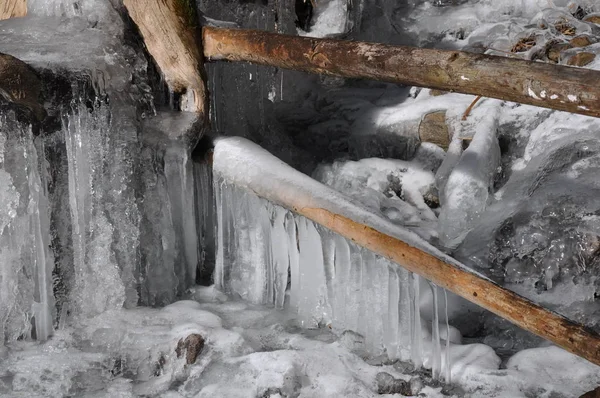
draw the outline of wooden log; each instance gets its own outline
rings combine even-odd
[[[183,94],[182,110],[190,111],[198,113],[204,122],[204,126],[208,126],[208,99],[200,36],[200,26],[194,0],[124,0],[124,4],[143,37],[146,47],[161,71],[170,90],[176,93]]]
[[[483,96],[591,116],[600,117],[600,71],[577,68],[504,57],[445,50],[427,49],[360,42],[290,36],[250,30],[220,29],[206,26],[203,30],[203,45],[205,58],[210,61],[222,60],[254,63],[321,74],[353,78],[363,78]]]
[[[26,0],[3,0],[0,3],[0,20],[7,19],[15,17],[22,17],[26,16],[27,12],[27,5]]]
[[[325,227],[435,283],[537,335],[549,340],[559,346],[600,366],[600,335],[555,313],[544,308],[476,273],[405,230],[357,205],[344,195],[329,188],[292,168],[255,144],[237,137],[217,139],[213,157],[213,169],[228,182],[251,191],[259,196],[293,211]]]

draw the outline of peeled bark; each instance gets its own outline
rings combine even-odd
[[[222,29],[203,27],[204,56],[210,61],[222,60],[253,63],[320,74],[352,78],[363,78],[482,96],[586,115],[600,117],[600,71],[528,61],[519,59],[456,51],[427,49],[360,42],[290,36],[251,30]]]
[[[0,20],[8,19],[15,17],[24,17],[27,13],[27,5],[26,0],[3,0],[0,3]]]

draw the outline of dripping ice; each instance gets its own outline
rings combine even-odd
[[[350,332],[358,334],[364,341],[367,352],[374,357],[384,355],[390,360],[410,360],[417,366],[425,365],[432,368],[435,377],[449,379],[449,364],[447,352],[441,348],[440,331],[438,300],[439,289],[395,264],[314,223],[307,219],[257,196],[253,193],[229,183],[215,171],[214,183],[217,225],[217,255],[215,273],[215,286],[223,291],[255,304],[272,305],[294,315],[301,326],[307,328],[328,328],[339,335]],[[431,289],[433,293],[431,330],[421,316],[420,289]],[[449,332],[445,330],[443,336],[448,336]]]

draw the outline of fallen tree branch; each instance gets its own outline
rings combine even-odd
[[[445,50],[426,49],[379,44],[328,39],[320,39],[283,35],[260,31],[227,29],[203,27],[203,52],[208,61],[222,60],[254,63],[321,74],[353,78],[363,78],[417,86],[494,98],[596,117],[600,117],[600,72],[591,70],[489,55]]]
[[[360,207],[344,195],[329,188],[292,168],[255,144],[238,137],[218,138],[215,146],[213,166],[215,171],[228,182],[252,191],[259,196],[293,211],[351,240],[357,244],[387,258],[408,270],[424,277],[439,286],[445,288],[535,334],[549,340],[565,349],[600,366],[600,335],[532,302],[517,294],[500,286],[442,253],[427,243],[418,239],[415,235]]]
[[[15,17],[22,17],[26,16],[27,12],[27,4],[26,0],[3,0],[0,3],[0,20],[8,19]]]
[[[124,0],[124,4],[144,39],[147,49],[160,69],[170,90],[183,96],[182,110],[190,111],[198,113],[204,121],[204,125],[208,126],[208,99],[200,37],[200,26],[194,0]]]

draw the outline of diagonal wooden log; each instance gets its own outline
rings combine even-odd
[[[600,71],[591,70],[503,57],[455,51],[427,49],[360,42],[290,36],[251,30],[224,29],[203,27],[203,46],[205,58],[210,61],[222,60],[254,63],[321,74],[353,78],[363,78],[483,96],[596,117],[600,117]]]
[[[26,0],[2,0],[0,3],[0,20],[8,19],[15,17],[22,17],[26,16],[27,12],[27,4]]]
[[[161,71],[170,90],[183,95],[182,110],[198,113],[205,126],[208,126],[208,99],[200,36],[200,26],[194,0],[124,0],[124,4],[143,37],[146,47]]]
[[[214,171],[228,182],[251,191],[259,196],[293,211],[325,227],[433,282],[541,337],[547,339],[561,347],[600,366],[600,335],[555,313],[544,308],[478,274],[407,231],[372,213],[358,205],[344,195],[329,188],[292,168],[257,145],[239,137],[217,138],[213,156]]]

